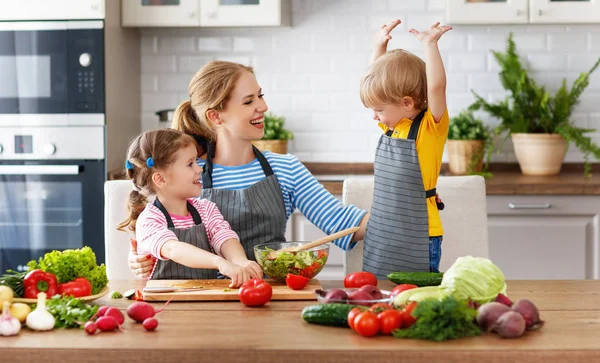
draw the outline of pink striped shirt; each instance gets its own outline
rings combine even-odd
[[[150,254],[157,259],[166,260],[161,254],[162,247],[168,240],[178,240],[174,233],[168,229],[166,218],[160,210],[152,204],[148,203],[138,218],[136,225],[136,238],[138,242],[138,254],[142,255],[146,254]],[[239,237],[231,228],[228,222],[225,221],[216,204],[206,199],[188,199],[198,211],[207,232],[209,243],[215,252],[220,255],[220,249],[224,242],[230,239],[235,239],[239,241]],[[173,224],[175,228],[186,229],[190,228],[195,225],[192,215],[185,216],[181,216],[170,214]]]

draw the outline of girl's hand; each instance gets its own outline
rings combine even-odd
[[[253,261],[247,260],[247,262],[240,265],[248,272],[250,278],[254,278],[261,279],[263,278],[263,271],[261,267],[257,263]]]
[[[130,248],[128,256],[128,261],[129,267],[132,272],[137,278],[146,279],[150,274],[154,265],[156,260],[150,255],[142,256],[137,256],[137,242],[134,238],[130,238]]]
[[[388,41],[392,38],[390,34],[395,27],[401,23],[401,20],[397,19],[388,24],[384,24],[376,33],[374,37],[374,46],[377,48],[387,48]]]
[[[230,288],[237,288],[241,286],[246,281],[250,280],[250,275],[246,269],[236,264],[221,258],[217,266],[221,274],[226,276],[230,278],[231,280]]]
[[[417,39],[423,43],[432,43],[436,42],[440,39],[443,34],[452,29],[452,26],[438,26],[441,24],[437,22],[427,30],[420,32],[414,29],[410,29],[409,32],[414,35]]]

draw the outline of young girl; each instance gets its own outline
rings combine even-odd
[[[135,138],[129,146],[126,163],[126,173],[133,183],[133,189],[130,194],[128,207],[130,216],[118,226],[119,231],[128,228],[136,233],[139,252],[153,255],[156,260],[148,279],[216,279],[218,271],[232,280],[231,287],[236,287],[253,277],[262,278],[262,269],[254,262],[248,260],[237,235],[223,218],[215,204],[205,199],[194,199],[202,193],[200,174],[202,170],[195,161],[202,151],[192,137],[172,129],[159,129],[146,132]],[[148,203],[147,199],[151,199],[153,203]]]

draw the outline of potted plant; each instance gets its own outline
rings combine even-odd
[[[581,73],[569,90],[564,79],[561,86],[552,97],[544,87],[540,86],[530,77],[520,61],[511,32],[508,38],[506,53],[493,51],[493,55],[501,67],[500,80],[509,94],[505,100],[495,103],[490,103],[473,91],[477,101],[470,106],[471,110],[483,109],[501,121],[500,125],[496,128],[495,133],[507,132],[513,142],[516,157],[524,175],[555,175],[559,173],[569,144],[571,142],[584,153],[585,176],[591,176],[590,154],[600,160],[600,149],[586,134],[596,130],[575,127],[570,118],[574,106],[578,104],[580,96],[589,83],[589,76],[600,65],[600,58],[588,72]]]
[[[271,113],[267,113],[264,117],[264,137],[260,140],[253,141],[253,143],[259,150],[263,151],[268,150],[275,153],[283,154],[287,154],[287,148],[288,140],[293,139],[293,134],[284,128],[285,119],[281,116],[277,116]]]
[[[488,127],[484,125],[482,120],[474,117],[472,111],[464,110],[457,116],[451,119],[449,127],[447,146],[447,150],[449,159],[449,166],[450,172],[454,175],[464,175],[480,173],[483,171],[485,149],[489,147],[490,133]]]

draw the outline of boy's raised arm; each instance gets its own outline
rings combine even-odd
[[[436,122],[439,122],[446,109],[446,75],[442,59],[439,51],[437,42],[443,34],[452,29],[450,26],[439,26],[439,21],[429,29],[421,32],[411,28],[409,32],[413,34],[424,45],[426,69],[428,102],[428,107]]]
[[[374,37],[374,48],[370,63],[373,64],[378,58],[386,53],[387,49],[387,45],[390,39],[392,38],[390,34],[395,27],[401,23],[401,20],[397,19],[386,25],[384,24],[376,33]]]

